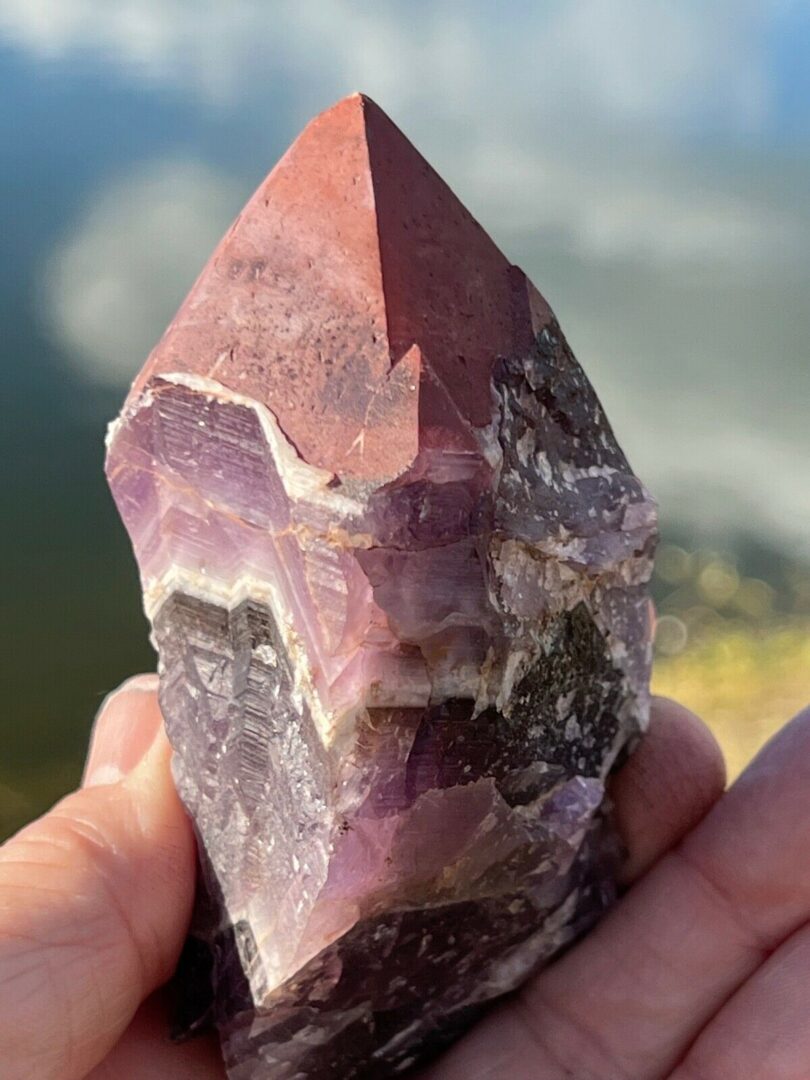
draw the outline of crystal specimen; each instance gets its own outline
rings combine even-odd
[[[162,707],[175,752],[175,781],[199,833],[202,887],[186,958],[188,1027],[215,1021],[231,1080],[343,1079],[397,1075],[461,1031],[484,1004],[515,987],[590,923],[611,899],[612,846],[603,811],[606,775],[642,730],[647,708],[650,622],[646,589],[655,537],[655,506],[630,468],[548,305],[378,107],[357,94],[315,119],[280,161],[230,229],[141,373],[109,438],[108,479],[135,548],[160,661]]]

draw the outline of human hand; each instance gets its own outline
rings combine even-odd
[[[586,939],[491,1014],[424,1075],[424,1080],[697,1080],[806,1080],[810,1075],[810,1005],[804,988],[810,963],[810,884],[810,711],[797,718],[772,742],[726,795],[717,745],[700,722],[672,702],[657,701],[648,738],[613,783],[618,823],[629,849],[624,883],[637,882],[616,908]],[[203,1038],[179,1047],[168,1042],[166,1009],[156,990],[174,969],[185,934],[194,889],[194,841],[170,779],[169,756],[151,676],[126,683],[104,706],[95,731],[83,787],[0,849],[0,1058],[3,1080],[222,1080],[224,1074],[215,1041]]]
[[[157,702],[157,677],[139,676],[126,682],[104,702],[95,726],[82,787],[0,848],[0,1078],[7,1080],[222,1080],[225,1073],[213,1038],[178,1046],[169,1042],[167,1010],[157,990],[170,977],[176,965],[190,917],[195,881],[195,843],[189,822],[176,795],[169,768],[170,752]]]

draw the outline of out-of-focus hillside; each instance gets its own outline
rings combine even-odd
[[[708,551],[690,552],[669,543],[659,551],[654,582],[658,613],[653,691],[678,699],[705,719],[719,738],[727,759],[730,779],[736,776],[768,738],[793,715],[810,702],[810,578],[802,568],[788,568],[777,576],[776,585],[742,574],[733,558]]]

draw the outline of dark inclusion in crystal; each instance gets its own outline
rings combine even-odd
[[[517,986],[590,924],[612,899],[613,840],[603,814],[606,777],[644,728],[648,705],[650,621],[646,590],[655,538],[655,507],[618,447],[601,407],[545,301],[500,252],[393,124],[369,100],[355,95],[313,121],[243,211],[150,358],[110,435],[107,468],[112,490],[135,547],[160,661],[162,707],[175,753],[175,777],[200,839],[200,884],[194,921],[178,975],[180,1025],[188,1033],[216,1023],[230,1080],[343,1080],[399,1075],[450,1041],[488,1004]]]

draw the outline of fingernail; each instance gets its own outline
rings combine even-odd
[[[106,697],[97,714],[92,732],[83,781],[84,787],[117,783],[132,771],[142,760],[153,743],[162,723],[156,696],[158,675],[139,675],[128,680]]]

